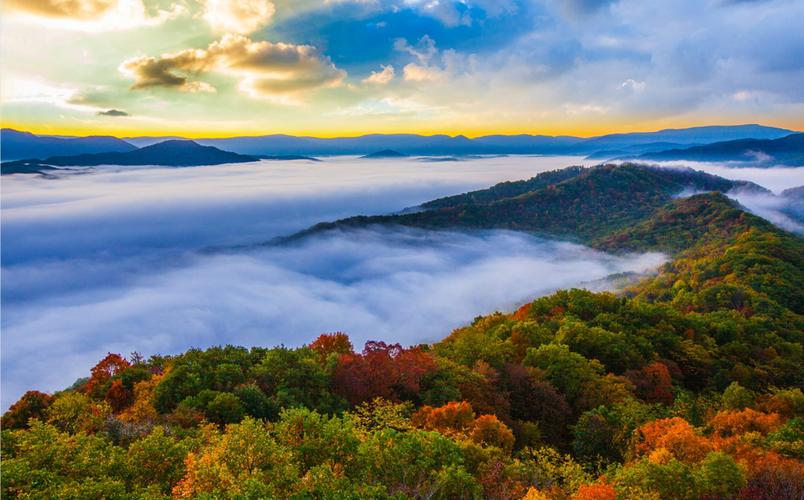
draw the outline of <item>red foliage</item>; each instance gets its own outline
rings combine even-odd
[[[412,416],[413,423],[418,427],[428,430],[434,430],[445,434],[458,433],[462,434],[468,432],[473,426],[475,419],[475,414],[471,405],[467,402],[463,401],[461,402],[450,402],[438,408],[428,406],[424,406]]]
[[[91,371],[91,376],[85,387],[85,392],[94,396],[100,397],[104,394],[93,394],[101,388],[114,376],[131,366],[127,360],[118,354],[108,353],[106,357],[97,364]]]
[[[636,390],[637,396],[646,401],[655,403],[672,404],[674,399],[672,391],[672,381],[669,369],[665,364],[657,361],[646,366],[639,370],[630,370],[624,374],[634,385]]]
[[[768,452],[752,447],[746,446],[737,451],[736,456],[739,462],[747,468],[747,484],[740,493],[740,499],[753,500],[799,499],[804,498],[804,464],[797,460],[784,457],[774,452]]]
[[[663,448],[670,452],[677,460],[690,463],[699,461],[704,458],[708,452],[712,450],[712,445],[705,437],[698,435],[687,421],[679,417],[654,420],[637,429],[636,433],[639,441],[636,445],[637,454],[646,455],[655,450]]]
[[[3,429],[12,429],[27,428],[29,420],[32,418],[42,419],[44,415],[45,410],[51,405],[55,398],[48,394],[37,391],[28,391],[15,403],[9,409],[2,417],[1,425]]]
[[[773,413],[767,414],[749,408],[739,411],[722,411],[716,414],[708,423],[720,437],[726,437],[740,435],[749,432],[757,432],[764,435],[776,429],[782,424],[782,420],[778,414]]]
[[[605,479],[598,482],[593,484],[583,485],[579,488],[578,492],[573,496],[573,500],[617,500],[617,493],[613,486],[605,482]]]
[[[347,335],[341,331],[329,334],[322,334],[311,343],[309,347],[319,355],[323,362],[331,353],[344,354],[353,353],[353,347]]]
[[[530,317],[531,303],[527,303],[519,308],[519,309],[512,314],[512,319],[519,321],[525,321],[531,318]]]
[[[436,364],[431,356],[419,348],[403,349],[400,344],[389,344],[371,341],[367,343],[361,354],[347,353],[340,356],[333,378],[334,389],[355,405],[379,397],[395,401],[410,397],[415,397],[419,390],[422,378],[436,369]]]
[[[134,395],[132,391],[124,386],[122,380],[118,379],[113,381],[105,396],[105,400],[108,401],[114,412],[119,413],[131,405],[134,401]]]

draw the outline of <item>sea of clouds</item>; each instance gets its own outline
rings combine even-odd
[[[663,255],[650,254],[615,257],[577,245],[503,231],[463,233],[374,228],[322,234],[290,244],[264,245],[272,239],[323,221],[358,214],[390,213],[439,197],[487,186],[500,181],[528,178],[542,171],[590,162],[565,157],[500,157],[451,162],[330,158],[323,162],[278,162],[179,169],[106,167],[87,174],[70,173],[51,179],[26,175],[4,177],[2,187],[2,405],[5,409],[27,389],[56,390],[70,385],[108,352],[177,353],[190,348],[232,343],[245,346],[302,345],[324,332],[346,331],[358,347],[370,339],[415,343],[435,341],[479,314],[510,309],[532,298],[560,288],[583,285],[617,272],[647,272],[662,263]],[[774,179],[772,189],[797,185],[792,177],[784,184]],[[769,170],[768,179],[782,178]]]

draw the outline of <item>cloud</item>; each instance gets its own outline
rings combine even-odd
[[[143,89],[157,87],[165,87],[187,92],[210,91],[214,89],[211,85],[195,78],[200,75],[211,72],[237,76],[240,80],[239,89],[252,96],[280,100],[301,92],[340,85],[346,75],[345,71],[339,69],[313,46],[251,40],[243,35],[227,34],[204,49],[188,49],[158,57],[141,56],[124,61],[120,66],[120,71],[134,79],[132,89]]]
[[[107,31],[157,25],[186,13],[187,9],[182,3],[172,3],[166,8],[152,5],[146,6],[143,0],[6,0],[4,7],[10,13],[21,16],[26,19],[33,20],[57,27],[85,31]]]
[[[415,57],[420,64],[427,64],[438,52],[435,41],[427,35],[423,35],[417,42],[415,45],[411,45],[405,38],[397,38],[394,42],[394,49],[398,51],[405,52]]]
[[[131,115],[125,111],[114,109],[108,109],[110,110],[96,112],[96,115],[102,116],[119,117],[126,117]]]
[[[428,66],[424,66],[414,63],[408,63],[403,69],[403,74],[406,81],[418,82],[435,81],[440,79],[443,75],[440,69]]]
[[[406,159],[377,162],[334,157],[321,163],[275,162],[181,169],[159,168],[98,168],[87,174],[61,174],[58,180],[26,176],[4,176],[2,203],[2,350],[2,407],[6,407],[27,388],[51,390],[64,387],[83,374],[107,352],[175,353],[190,347],[232,342],[248,345],[299,344],[322,332],[343,326],[358,340],[379,337],[414,341],[438,338],[481,312],[522,300],[517,294],[543,291],[580,275],[582,281],[621,261],[603,258],[601,266],[575,267],[571,264],[597,260],[597,254],[570,245],[572,260],[564,264],[556,251],[565,249],[526,236],[506,234],[419,236],[410,232],[331,235],[296,246],[259,249],[255,245],[319,222],[357,214],[390,213],[438,197],[484,187],[500,181],[524,178],[571,163],[566,158],[488,158],[447,165]],[[513,268],[519,281],[526,270],[539,270],[540,279],[514,283]],[[244,247],[215,254],[209,248]],[[415,315],[410,312],[420,305],[427,306]]]
[[[69,18],[83,20],[95,19],[101,17],[115,8],[117,4],[117,0],[6,0],[6,6],[12,9],[17,10],[44,17],[63,18]]]
[[[630,78],[621,83],[621,88],[635,92],[640,92],[646,89],[646,83],[643,81],[638,81]]]
[[[600,10],[616,2],[618,0],[562,0],[560,3],[563,11],[568,15],[572,17],[587,16]]]
[[[267,0],[205,0],[203,17],[213,29],[220,32],[248,34],[268,24],[271,20],[275,12],[274,4]]]
[[[224,344],[273,346],[281,344],[294,346],[309,342],[324,331],[346,330],[358,346],[369,339],[415,343],[435,341],[479,314],[511,309],[533,297],[625,271],[646,271],[662,263],[661,255],[614,257],[572,244],[542,240],[526,235],[499,231],[475,234],[376,229],[328,233],[291,246],[171,257],[169,265],[152,266],[155,254],[122,259],[116,265],[79,258],[45,267],[47,276],[39,268],[37,278],[65,291],[57,296],[28,296],[28,300],[5,303],[3,346],[3,406],[7,406],[26,389],[53,390],[63,388],[85,372],[107,352],[176,353],[189,348]],[[85,289],[69,290],[69,284],[88,279],[98,281]],[[4,277],[4,282],[29,270],[18,269]]]
[[[382,69],[381,71],[372,71],[369,77],[365,78],[363,81],[364,84],[379,85],[385,85],[391,82],[395,75],[395,71],[393,65],[381,65]]]

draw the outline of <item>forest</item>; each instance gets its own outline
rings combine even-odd
[[[2,496],[9,498],[371,498],[612,499],[804,499],[804,241],[750,213],[720,192],[761,187],[697,173],[626,166],[573,169],[432,202],[422,212],[400,216],[354,219],[318,226],[314,231],[359,224],[394,223],[432,228],[508,228],[573,237],[610,252],[662,250],[672,258],[655,273],[616,293],[570,289],[535,299],[511,312],[481,316],[435,343],[410,346],[377,341],[354,347],[346,332],[325,333],[299,348],[221,346],[170,356],[110,353],[70,388],[51,394],[30,390],[2,416]],[[673,195],[690,187],[706,192],[683,198]]]

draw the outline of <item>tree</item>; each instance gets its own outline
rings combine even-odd
[[[659,449],[667,450],[673,457],[686,463],[694,463],[702,460],[712,448],[711,443],[704,437],[697,434],[690,424],[685,420],[679,417],[654,420],[638,428],[636,432],[637,439],[636,450],[637,454],[644,455]]]
[[[755,394],[751,391],[741,386],[738,382],[734,381],[723,392],[721,400],[724,409],[733,410],[741,410],[751,406],[754,404]]]
[[[619,489],[642,492],[641,498],[648,497],[643,493],[650,492],[657,494],[662,499],[692,500],[700,498],[696,481],[690,468],[685,464],[673,458],[660,463],[649,459],[644,459],[620,469],[616,474],[615,481]]]
[[[510,414],[513,419],[538,422],[539,428],[546,441],[552,444],[559,444],[564,440],[566,432],[566,422],[570,419],[572,411],[563,395],[550,383],[539,378],[535,369],[515,364],[510,364],[506,366],[504,379],[508,390],[508,398],[510,402]]]
[[[748,432],[756,432],[765,435],[781,426],[782,421],[779,415],[774,413],[768,414],[764,413],[748,408],[741,411],[723,411],[716,414],[709,422],[715,433],[722,437],[736,436],[744,434]]]
[[[611,461],[622,460],[622,450],[620,446],[622,429],[618,417],[614,412],[605,406],[601,406],[583,413],[573,428],[573,450],[579,459],[590,461],[600,458]]]
[[[474,422],[470,435],[471,440],[479,444],[486,446],[494,446],[509,452],[513,449],[514,439],[513,432],[494,415],[481,415]]]
[[[322,363],[332,354],[340,355],[353,353],[353,346],[346,334],[342,332],[337,332],[329,334],[323,334],[318,337],[308,346],[319,355],[319,358]]]
[[[67,391],[58,395],[47,411],[47,421],[63,431],[73,434],[80,432],[92,433],[97,432],[103,428],[107,418],[111,413],[111,408],[105,401],[97,402],[92,401],[82,393],[71,391]]]
[[[291,450],[277,443],[270,435],[262,423],[247,417],[241,423],[228,425],[222,435],[212,433],[209,437],[209,442],[198,451],[189,453],[185,459],[186,473],[179,483],[173,489],[173,497],[190,498],[205,494],[212,497],[251,496],[285,497],[291,492],[298,480],[299,468]]]
[[[2,429],[16,429],[27,428],[30,418],[43,419],[49,406],[52,404],[55,398],[48,394],[37,391],[28,391],[3,414],[1,422]]]
[[[604,480],[597,481],[598,482],[581,486],[578,491],[572,498],[572,500],[617,500],[617,492],[613,486]]]
[[[626,372],[626,376],[634,385],[638,397],[648,402],[655,403],[661,403],[669,405],[673,403],[674,397],[672,391],[672,382],[670,372],[665,364],[657,361],[650,364],[639,370],[633,370]]]
[[[594,384],[599,382],[603,371],[602,365],[595,360],[588,360],[581,355],[570,351],[568,346],[559,344],[547,344],[536,348],[529,349],[524,361],[525,365],[539,368],[544,370],[546,378],[567,397],[570,403],[574,405],[580,401],[586,391],[593,390]]]
[[[461,466],[463,460],[460,448],[457,443],[438,433],[417,430],[402,432],[391,429],[386,429],[374,433],[361,442],[358,449],[358,480],[371,485],[383,485],[388,494],[400,494],[406,496],[423,497],[429,495],[438,494],[441,472],[450,467]]]
[[[92,368],[90,378],[87,383],[85,388],[85,392],[97,398],[102,398],[108,389],[106,386],[112,378],[131,366],[131,365],[125,358],[118,354],[108,353],[107,356]]]
[[[297,458],[305,471],[325,463],[336,463],[344,467],[350,467],[355,458],[359,441],[354,428],[350,420],[326,416],[312,410],[301,408],[283,410],[278,421],[275,426],[274,433],[277,442],[291,450]]]
[[[330,370],[321,364],[317,354],[309,348],[289,349],[282,347],[267,350],[261,359],[250,371],[253,380],[271,401],[271,405],[275,408],[305,407],[328,413],[332,413],[345,409],[346,405],[344,399],[332,392],[333,381]]]
[[[235,395],[231,393],[220,393],[206,405],[205,414],[210,421],[222,425],[236,423],[243,419],[246,413],[241,400]]]
[[[404,349],[398,344],[389,344],[371,341],[366,343],[364,350],[359,354],[341,354],[333,378],[333,384],[336,391],[342,395],[354,405],[379,397],[394,401],[417,397],[424,377],[436,371],[436,364],[430,355],[418,348]]]
[[[471,405],[467,402],[464,401],[460,402],[451,402],[437,408],[426,406],[423,407],[413,415],[411,419],[414,425],[425,430],[433,430],[445,434],[449,434],[466,435],[472,428],[475,422],[475,414]]]
[[[184,459],[189,449],[189,443],[168,436],[163,427],[157,426],[145,437],[132,443],[128,449],[126,461],[129,481],[139,487],[150,485],[155,485],[163,495],[169,494],[173,485],[181,479],[185,471]]]
[[[746,479],[742,470],[731,456],[720,452],[711,452],[705,458],[698,469],[695,474],[701,493],[717,498],[735,498],[740,490],[747,484]]]

